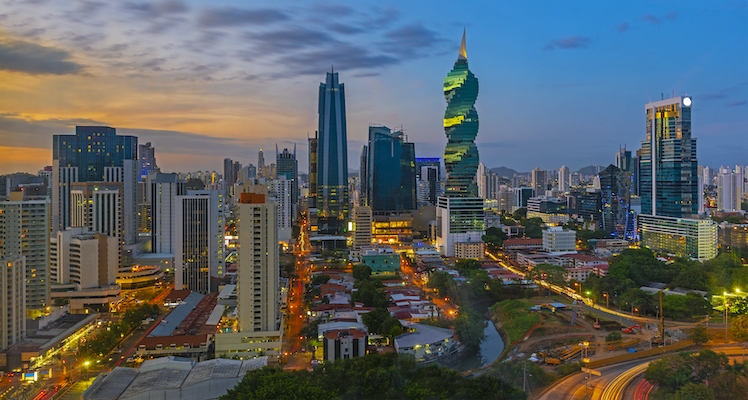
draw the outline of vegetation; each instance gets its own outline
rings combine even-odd
[[[710,350],[704,350],[697,354],[691,353],[683,353],[663,357],[651,363],[644,374],[644,378],[659,386],[661,391],[660,398],[673,399],[738,399],[748,393],[748,363],[737,363],[730,366],[728,357],[722,353],[716,353]]]
[[[501,362],[491,365],[493,366],[485,373],[489,376],[498,378],[508,383],[517,388],[522,388],[524,379],[523,368],[523,363]],[[546,371],[536,363],[526,362],[524,368],[526,368],[527,378],[527,385],[530,390],[545,386],[552,382],[555,378],[554,374]]]
[[[605,339],[606,343],[608,343],[620,340],[622,339],[622,334],[618,331],[612,331],[607,335]]]
[[[704,325],[699,324],[693,329],[690,335],[690,339],[694,341],[694,343],[699,344],[705,343],[709,341],[708,331]]]
[[[354,279],[359,280],[367,280],[370,278],[372,271],[371,267],[367,265],[358,265],[352,267],[352,275]]]
[[[102,356],[109,353],[126,336],[136,328],[142,324],[142,320],[149,316],[161,314],[158,306],[145,303],[136,308],[127,310],[124,314],[120,322],[110,324],[107,330],[103,330],[92,339],[87,341],[79,349],[79,353],[83,358],[95,356]]]
[[[486,246],[489,251],[495,251],[499,250],[502,246],[504,240],[509,237],[500,229],[495,227],[491,227],[486,230],[486,234],[481,237],[486,244]]]
[[[748,340],[748,315],[745,314],[734,317],[730,323],[730,330],[734,337],[739,340]]]
[[[414,359],[392,353],[381,355],[375,354],[327,363],[311,372],[305,371],[287,371],[266,367],[260,370],[249,371],[238,385],[220,398],[221,400],[284,399],[304,400],[351,399],[461,399],[527,399],[526,394],[498,379],[483,376],[471,379],[463,378],[458,372],[434,365],[418,367]]]
[[[501,322],[504,329],[509,337],[509,342],[512,343],[519,341],[532,327],[540,322],[540,316],[535,312],[528,311],[529,304],[516,300],[504,300],[491,307],[491,311],[496,314]]]

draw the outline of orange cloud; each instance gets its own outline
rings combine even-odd
[[[52,158],[52,151],[48,148],[36,148],[14,147],[0,146],[0,174],[4,174],[16,172],[25,172],[34,173],[45,166],[51,164]]]

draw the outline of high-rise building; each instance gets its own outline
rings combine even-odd
[[[298,162],[296,158],[296,145],[294,144],[293,154],[284,148],[283,152],[278,153],[278,148],[276,143],[276,178],[279,179],[283,177],[290,182],[291,188],[291,219],[295,218],[296,214],[296,207],[298,203],[299,184],[298,171]]]
[[[529,198],[527,204],[527,218],[541,218],[546,224],[560,224],[568,222],[569,218],[567,205],[567,201],[557,198],[542,195]]]
[[[569,170],[566,166],[562,166],[559,170],[558,186],[560,193],[568,193],[570,186],[570,177]]]
[[[513,187],[514,195],[514,206],[513,208],[515,211],[520,208],[527,208],[527,203],[530,198],[535,196],[535,192],[533,188],[521,187]]]
[[[514,202],[515,198],[514,189],[508,186],[504,185],[500,185],[496,198],[498,202],[498,211],[502,212],[508,212],[510,213],[514,211]]]
[[[476,176],[476,180],[478,188],[478,197],[486,199],[490,199],[489,192],[489,181],[491,172],[488,168],[484,163],[480,162],[477,171]]]
[[[53,135],[53,162],[52,227],[54,231],[63,230],[70,225],[70,187],[73,182],[121,182],[123,186],[123,225],[123,237],[125,244],[134,244],[137,230],[136,213],[136,183],[138,179],[138,150],[137,137],[117,135],[115,128],[100,126],[77,126],[75,135]]]
[[[317,147],[317,196],[316,203],[319,221],[319,230],[326,233],[338,233],[344,229],[344,221],[348,216],[349,207],[348,192],[347,132],[344,84],[340,83],[336,72],[327,73],[325,83],[320,83],[319,94],[319,133]]]
[[[571,190],[567,199],[568,205],[568,211],[570,215],[575,216],[582,219],[587,227],[592,230],[597,230],[602,229],[602,190],[587,187],[589,188],[575,188]]]
[[[257,167],[258,171],[262,171],[265,166],[265,163],[263,151],[261,148],[258,153],[258,163]]]
[[[279,290],[279,271],[276,203],[263,194],[251,193],[240,193],[239,212],[239,220],[237,225],[240,243],[238,273],[238,305],[239,309],[238,322],[240,332],[276,331],[280,329]]]
[[[211,277],[222,278],[224,274],[224,240],[225,216],[224,193],[220,190],[189,190],[187,195],[176,196],[174,202],[174,240],[175,286],[177,290],[187,289],[205,294],[215,291],[216,287],[212,284]]]
[[[370,246],[372,242],[372,229],[373,217],[371,208],[364,206],[358,206],[353,208],[353,228],[354,232],[351,253],[352,256],[360,259],[361,255],[361,247]]]
[[[436,199],[443,194],[441,180],[441,163],[439,158],[416,158],[415,169],[418,188],[417,196],[419,205],[436,205]]]
[[[22,192],[11,192],[8,201],[0,201],[0,258],[10,258],[25,257],[26,301],[26,309],[31,310],[38,310],[46,308],[49,304],[49,244],[50,202],[46,198],[38,200],[31,199],[25,200]]]
[[[478,151],[474,142],[478,131],[478,115],[474,105],[478,95],[478,81],[468,67],[465,32],[456,61],[453,68],[444,80],[444,93],[447,104],[443,122],[448,142],[445,148],[445,165],[447,172],[447,181],[445,191],[446,197],[439,197],[437,203],[436,244],[442,254],[453,257],[459,244],[481,242],[485,227],[484,200],[478,196],[476,177],[479,161]]]
[[[316,209],[317,205],[317,196],[318,174],[318,132],[315,131],[315,138],[308,138],[309,150],[309,184],[308,207]]]
[[[653,250],[675,255],[701,260],[708,260],[717,256],[718,226],[716,222],[708,219],[693,219],[646,215],[642,215],[638,218],[641,229],[641,240],[643,245]]]
[[[732,171],[728,168],[721,167],[717,176],[717,210],[733,211],[740,210],[741,206],[741,200],[743,193],[743,168],[738,165],[734,171]]]
[[[138,146],[138,182],[144,182],[149,174],[153,172],[161,172],[157,165],[155,155],[155,150],[152,146],[150,141],[145,144]]]
[[[118,257],[117,268],[123,268],[121,251],[123,243],[122,230],[123,194],[122,183],[116,182],[77,182],[71,184],[70,192],[71,202],[71,208],[70,227],[82,227],[92,233],[98,233],[115,238]]]
[[[631,182],[631,173],[623,170],[615,166],[611,165],[599,173],[601,188],[602,214],[602,229],[614,236],[621,238],[627,235],[633,235],[634,221],[634,215],[630,212]]]
[[[229,158],[224,158],[224,180],[227,184],[227,188],[236,183],[237,179],[233,172],[234,170],[234,162]]]
[[[364,194],[365,204],[371,208],[373,212],[382,211],[409,211],[416,208],[415,153],[413,143],[407,143],[402,131],[393,132],[385,126],[369,126],[369,140],[366,148],[368,153],[365,179],[362,179],[362,190]]]
[[[151,233],[152,249],[154,253],[175,254],[175,205],[176,197],[182,195],[186,194],[185,183],[181,180],[177,174],[160,174],[151,174],[148,179],[148,200],[151,204],[152,215],[151,219],[152,229]]]
[[[698,213],[696,139],[691,136],[691,121],[692,99],[688,95],[650,103],[645,106],[647,127],[646,128],[646,141],[642,142],[640,166],[640,190],[643,214],[681,218],[686,218]]]
[[[547,188],[548,182],[547,171],[541,170],[537,167],[532,171],[531,177],[532,175],[532,187],[534,190],[536,196],[545,195]]]
[[[0,351],[4,350],[24,337],[26,332],[26,302],[25,298],[26,294],[25,285],[26,269],[24,256],[15,256],[17,257],[4,258],[0,257]]]
[[[269,187],[270,195],[275,201],[277,205],[278,239],[282,242],[288,244],[292,237],[292,229],[294,216],[293,212],[294,208],[292,203],[293,181],[287,180],[285,176],[281,176],[280,179],[274,179],[269,182]]]
[[[625,172],[630,173],[630,181],[631,179],[630,192],[633,195],[638,195],[639,179],[639,160],[638,156],[632,157],[632,153],[624,147],[619,149],[619,151],[615,153],[615,166]]]
[[[444,80],[444,93],[447,103],[444,119],[445,131],[448,141],[445,151],[445,165],[447,172],[446,197],[476,197],[478,193],[475,179],[479,161],[478,149],[474,142],[477,135],[479,126],[478,115],[474,105],[478,95],[478,80],[468,68],[465,39],[464,33],[458,57],[452,70]]]

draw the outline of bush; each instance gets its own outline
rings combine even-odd
[[[622,339],[622,336],[620,332],[618,331],[614,331],[612,332],[606,336],[605,341],[606,339],[606,343],[617,341]]]

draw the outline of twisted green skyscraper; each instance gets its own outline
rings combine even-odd
[[[477,197],[478,193],[476,181],[476,174],[479,162],[479,156],[477,148],[474,142],[479,128],[478,114],[474,107],[478,92],[478,80],[468,69],[465,41],[465,33],[463,33],[462,42],[457,60],[452,70],[444,80],[444,93],[447,103],[444,119],[444,127],[448,142],[445,149],[445,165],[448,176],[446,187],[446,197]]]

